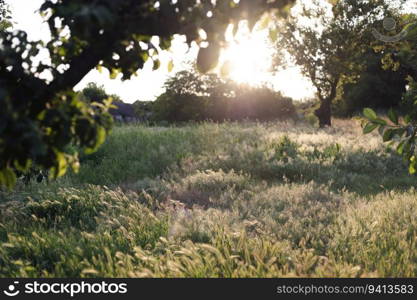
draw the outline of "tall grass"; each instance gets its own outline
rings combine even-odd
[[[378,276],[391,277],[417,277],[417,212],[416,177],[408,175],[401,159],[384,146],[377,135],[363,136],[358,125],[351,121],[336,120],[334,128],[319,130],[304,124],[282,123],[259,123],[198,124],[177,128],[161,128],[141,126],[125,126],[116,128],[104,146],[94,155],[83,158],[81,171],[49,184],[20,185],[14,192],[1,192],[0,197],[0,276],[5,277],[96,277],[275,277],[279,276],[336,277]]]

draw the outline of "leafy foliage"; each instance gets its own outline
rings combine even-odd
[[[0,31],[0,38],[0,137],[0,184],[12,187],[16,179],[15,169],[27,172],[33,163],[44,169],[51,169],[51,178],[64,175],[69,165],[76,171],[78,167],[77,153],[70,153],[64,149],[71,144],[84,149],[88,153],[94,152],[104,141],[110,130],[112,121],[108,112],[111,102],[94,103],[94,107],[85,104],[71,89],[92,69],[104,67],[110,70],[112,79],[121,73],[123,79],[128,79],[140,69],[147,60],[152,60],[156,70],[159,66],[158,51],[168,49],[174,33],[185,35],[189,44],[193,41],[209,43],[209,48],[201,51],[199,62],[200,66],[211,66],[215,64],[216,55],[214,50],[221,46],[225,39],[224,33],[230,22],[235,23],[244,18],[253,24],[268,9],[282,9],[294,0],[269,1],[265,0],[217,1],[164,1],[108,0],[88,1],[80,0],[68,1],[60,0],[56,1],[46,0],[39,9],[51,31],[51,40],[46,43],[39,41],[29,41],[26,33],[22,31]],[[50,64],[43,60],[38,63],[35,58],[41,50],[49,52]],[[202,42],[198,30],[205,30],[208,39]],[[152,36],[159,36],[159,44],[154,45]],[[210,11],[213,17],[207,17]]]
[[[379,132],[382,136],[384,142],[390,142],[390,146],[396,144],[396,149],[397,153],[403,156],[404,160],[408,162],[410,174],[415,174],[417,171],[416,146],[417,142],[417,125],[415,121],[411,119],[411,115],[406,115],[402,121],[396,112],[391,108],[388,113],[389,122],[377,116],[377,115],[371,108],[365,108],[363,112],[364,116],[368,122],[364,123],[363,133],[368,134],[378,128]]]
[[[93,82],[89,82],[86,87],[80,91],[80,96],[82,100],[90,104],[95,102],[102,103],[106,101],[104,100],[108,100],[111,99],[112,103],[117,102],[123,102],[120,96],[113,94],[109,95],[105,90],[104,86],[100,85],[98,85]]]
[[[384,55],[383,60],[384,68],[396,71],[404,71],[416,81],[417,81],[417,52],[416,48],[417,36],[417,15],[410,13],[408,14],[403,14],[398,18],[401,23],[405,24],[403,29],[406,33],[403,39],[395,43],[384,43],[375,45],[375,49]]]
[[[324,6],[320,1],[314,1],[300,5],[299,14],[290,16],[286,21],[283,30],[276,29],[272,30],[270,35],[274,40],[278,50],[276,60],[277,66],[285,65],[282,58],[288,53],[295,64],[300,67],[303,74],[310,79],[317,91],[317,96],[321,103],[321,107],[314,112],[319,119],[320,127],[331,125],[331,105],[337,95],[340,84],[351,82],[364,68],[362,56],[369,50],[374,39],[369,30],[381,17],[381,12],[395,14],[395,10],[390,7],[389,1],[383,0],[371,1],[341,0],[334,1],[332,7]],[[311,22],[306,24],[305,19]]]
[[[375,112],[368,108],[364,110],[364,115],[367,121],[364,125],[364,133],[368,133],[378,128],[384,142],[390,142],[390,145],[396,145],[396,150],[404,159],[408,164],[410,173],[414,175],[417,171],[416,149],[417,137],[417,84],[416,86],[417,74],[416,64],[417,62],[417,49],[416,45],[417,37],[417,20],[415,15],[404,15],[403,19],[411,22],[406,29],[408,33],[406,37],[397,43],[379,45],[378,49],[386,54],[383,61],[386,68],[397,71],[400,69],[405,70],[409,82],[408,89],[404,95],[402,103],[403,105],[404,118],[399,118],[398,113],[393,110],[388,111],[389,122],[377,116]]]

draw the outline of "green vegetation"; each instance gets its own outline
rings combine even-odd
[[[332,106],[332,111],[335,116],[350,117],[361,112],[364,108],[368,107],[380,110],[387,110],[394,107],[398,108],[402,103],[402,97],[406,90],[407,80],[406,81],[407,72],[402,64],[396,72],[390,69],[385,70],[382,61],[383,55],[375,52],[369,48],[368,53],[362,54],[363,64],[363,70],[356,81],[352,82],[346,82],[340,87],[341,91],[338,94]]]
[[[153,0],[43,1],[39,10],[50,30],[51,38],[49,42],[32,41],[24,31],[13,30],[13,19],[6,2],[0,0],[0,277],[276,277],[291,276],[314,277],[417,277],[417,194],[416,190],[417,156],[417,15],[404,11],[405,0],[397,7],[387,0],[331,0],[326,9],[320,1],[303,2],[296,13],[290,9],[296,0],[159,1]],[[273,89],[273,81],[250,87],[227,80],[234,62],[221,61],[221,48],[228,49],[229,29],[239,43],[239,29],[243,23],[251,31],[257,23],[267,31],[275,49],[273,70],[297,66],[316,88],[316,99],[297,104]],[[175,35],[185,36],[187,45],[200,46],[195,68],[178,72],[165,82],[165,91],[156,101],[127,105],[116,95],[108,95],[103,87],[91,82],[81,93],[72,89],[93,69],[108,68],[111,78],[129,79],[150,62],[154,70],[161,68],[160,52],[169,49]],[[396,43],[385,43],[372,30],[387,29],[393,39],[396,19],[406,33]],[[335,115],[350,116],[365,107],[388,109],[387,117],[380,117],[370,108],[364,108],[362,121],[332,119]],[[142,125],[114,125],[112,113],[116,119],[150,122]],[[241,59],[262,56],[253,50]],[[177,61],[169,61],[167,69],[172,70]],[[201,74],[213,69],[222,74]],[[38,59],[41,52],[46,54],[45,59]],[[112,101],[118,105],[110,111]]]
[[[250,120],[267,121],[291,119],[296,118],[296,111],[291,98],[285,97],[279,92],[275,91],[266,85],[263,86],[253,87],[243,84],[239,84],[231,80],[223,79],[216,74],[200,74],[194,67],[189,70],[185,70],[178,72],[169,78],[165,83],[165,87],[166,91],[158,97],[152,106],[153,110],[153,115],[152,120],[159,122],[163,121],[172,123],[181,122],[210,120],[218,122]]]
[[[332,128],[320,130],[305,124],[281,123],[236,123],[214,124],[206,123],[169,128],[138,126],[116,127],[101,149],[92,156],[83,157],[79,174],[68,174],[54,182],[28,185],[19,183],[15,191],[0,193],[0,277],[26,276],[71,277],[117,276],[148,277],[269,277],[283,276],[334,277],[378,276],[387,277],[417,277],[417,207],[416,178],[408,174],[401,157],[385,147],[377,134],[363,135],[361,127],[353,121],[335,119]]]
[[[372,1],[352,0],[342,0],[338,1],[328,1],[327,5],[321,1],[300,2],[299,13],[291,15],[285,22],[275,21],[275,28],[271,28],[271,35],[276,47],[276,53],[275,64],[278,69],[295,65],[300,67],[302,74],[309,79],[316,90],[316,97],[321,106],[313,112],[318,117],[320,127],[331,126],[331,117],[335,114],[341,116],[350,116],[366,107],[380,108],[387,109],[398,105],[401,101],[401,96],[405,92],[407,83],[406,77],[416,75],[415,62],[415,40],[411,39],[412,32],[411,23],[416,18],[414,14],[407,15],[405,7],[406,1],[398,1],[395,6],[392,0],[376,0]],[[400,23],[410,23],[406,29],[410,31],[406,39],[396,43],[386,43],[377,39],[372,33],[372,29],[382,30],[383,18],[393,18]],[[286,59],[286,54],[290,55],[290,60]]]

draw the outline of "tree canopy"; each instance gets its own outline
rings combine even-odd
[[[395,71],[391,69],[386,69],[382,61],[383,53],[376,53],[371,47],[357,61],[361,60],[363,66],[362,71],[358,72],[357,76],[354,81],[343,82],[339,85],[337,96],[333,102],[332,109],[333,115],[341,117],[350,117],[362,111],[366,107],[370,107],[374,109],[387,109],[395,107],[399,107],[402,103],[402,99],[403,95],[406,91],[407,82],[406,78],[408,74],[407,69],[401,66]]]
[[[371,34],[371,30],[384,15],[395,15],[398,10],[393,9],[387,0],[366,1],[362,0],[340,0],[330,7],[326,7],[316,0],[301,5],[300,13],[290,16],[284,23],[276,38],[277,54],[277,65],[282,64],[282,58],[288,53],[293,63],[301,68],[302,74],[309,78],[316,89],[318,98],[321,104],[315,113],[318,118],[321,127],[331,125],[331,104],[337,95],[339,84],[350,82],[355,80],[364,67],[362,56],[369,51],[375,38]]]
[[[407,34],[402,40],[395,43],[386,43],[379,46],[378,50],[385,53],[384,62],[386,68],[396,70],[402,69],[407,71],[408,78],[408,91],[404,94],[403,103],[405,113],[402,119],[395,110],[390,110],[388,114],[388,120],[378,117],[376,113],[369,108],[364,109],[364,114],[365,120],[363,128],[364,133],[369,133],[378,128],[379,132],[382,136],[384,142],[389,142],[390,146],[396,145],[396,150],[404,159],[409,165],[409,172],[413,174],[417,173],[417,19],[415,15],[409,14],[402,17],[408,24],[404,29]]]
[[[142,68],[147,60],[152,60],[156,70],[160,65],[158,54],[159,50],[168,49],[174,34],[185,35],[189,44],[193,41],[200,43],[205,42],[206,48],[201,48],[198,57],[199,70],[206,71],[215,65],[219,55],[219,50],[225,40],[224,32],[229,24],[236,24],[242,19],[246,19],[252,27],[265,11],[272,9],[282,12],[295,0],[243,0],[237,1],[185,0],[181,1],[161,0],[100,0],[92,1],[76,0],[68,1],[60,0],[54,1],[46,0],[40,8],[51,32],[51,40],[45,43],[40,41],[29,41],[26,33],[22,31],[0,31],[0,126],[0,183],[12,187],[16,179],[15,170],[27,171],[33,163],[50,170],[53,177],[62,176],[70,165],[76,171],[78,167],[78,153],[69,153],[66,149],[70,143],[89,153],[95,151],[103,142],[111,127],[111,118],[108,112],[110,101],[89,106],[83,103],[72,89],[91,69],[104,67],[109,69],[113,77],[120,73],[125,81]],[[50,61],[33,59],[42,51],[47,51]],[[155,45],[151,39],[158,36],[159,43]],[[206,39],[201,38],[202,29],[205,33]],[[50,79],[44,79],[46,73]]]

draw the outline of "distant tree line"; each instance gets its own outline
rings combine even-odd
[[[165,84],[166,91],[161,95],[157,99],[153,105],[153,120],[157,121],[180,122],[209,120],[219,122],[227,120],[233,121],[248,120],[255,120],[266,121],[292,119],[296,117],[296,111],[291,98],[285,97],[280,93],[266,86],[254,87],[243,84],[239,84],[229,80],[224,80],[215,74],[201,74],[194,70],[183,70],[170,77]]]
[[[79,94],[82,100],[83,100],[89,103],[93,103],[96,102],[101,103],[105,100],[111,98],[113,103],[116,102],[123,102],[119,95],[113,94],[108,94],[105,90],[104,86],[93,82],[89,82],[86,86]]]
[[[362,55],[363,63],[363,70],[358,75],[355,81],[343,82],[341,84],[332,106],[333,115],[341,117],[350,117],[362,112],[363,108],[368,107],[379,110],[387,110],[390,108],[399,108],[402,106],[404,93],[408,84],[407,77],[408,73],[402,64],[397,71],[384,68],[383,59],[383,55],[370,49]]]
[[[130,107],[134,112],[137,121],[146,121],[150,123],[176,123],[194,121],[216,121],[214,122],[253,120],[266,121],[296,119],[296,110],[291,98],[285,97],[280,93],[266,86],[254,87],[236,83],[230,80],[224,80],[215,74],[201,74],[196,69],[180,71],[169,78],[165,84],[165,92],[154,101],[137,101],[132,104],[124,103],[118,95],[108,94],[102,86],[90,82],[84,89],[79,92],[81,98],[87,103],[101,102],[111,97],[113,104],[121,103]],[[109,111],[115,116],[116,110],[114,109]]]

